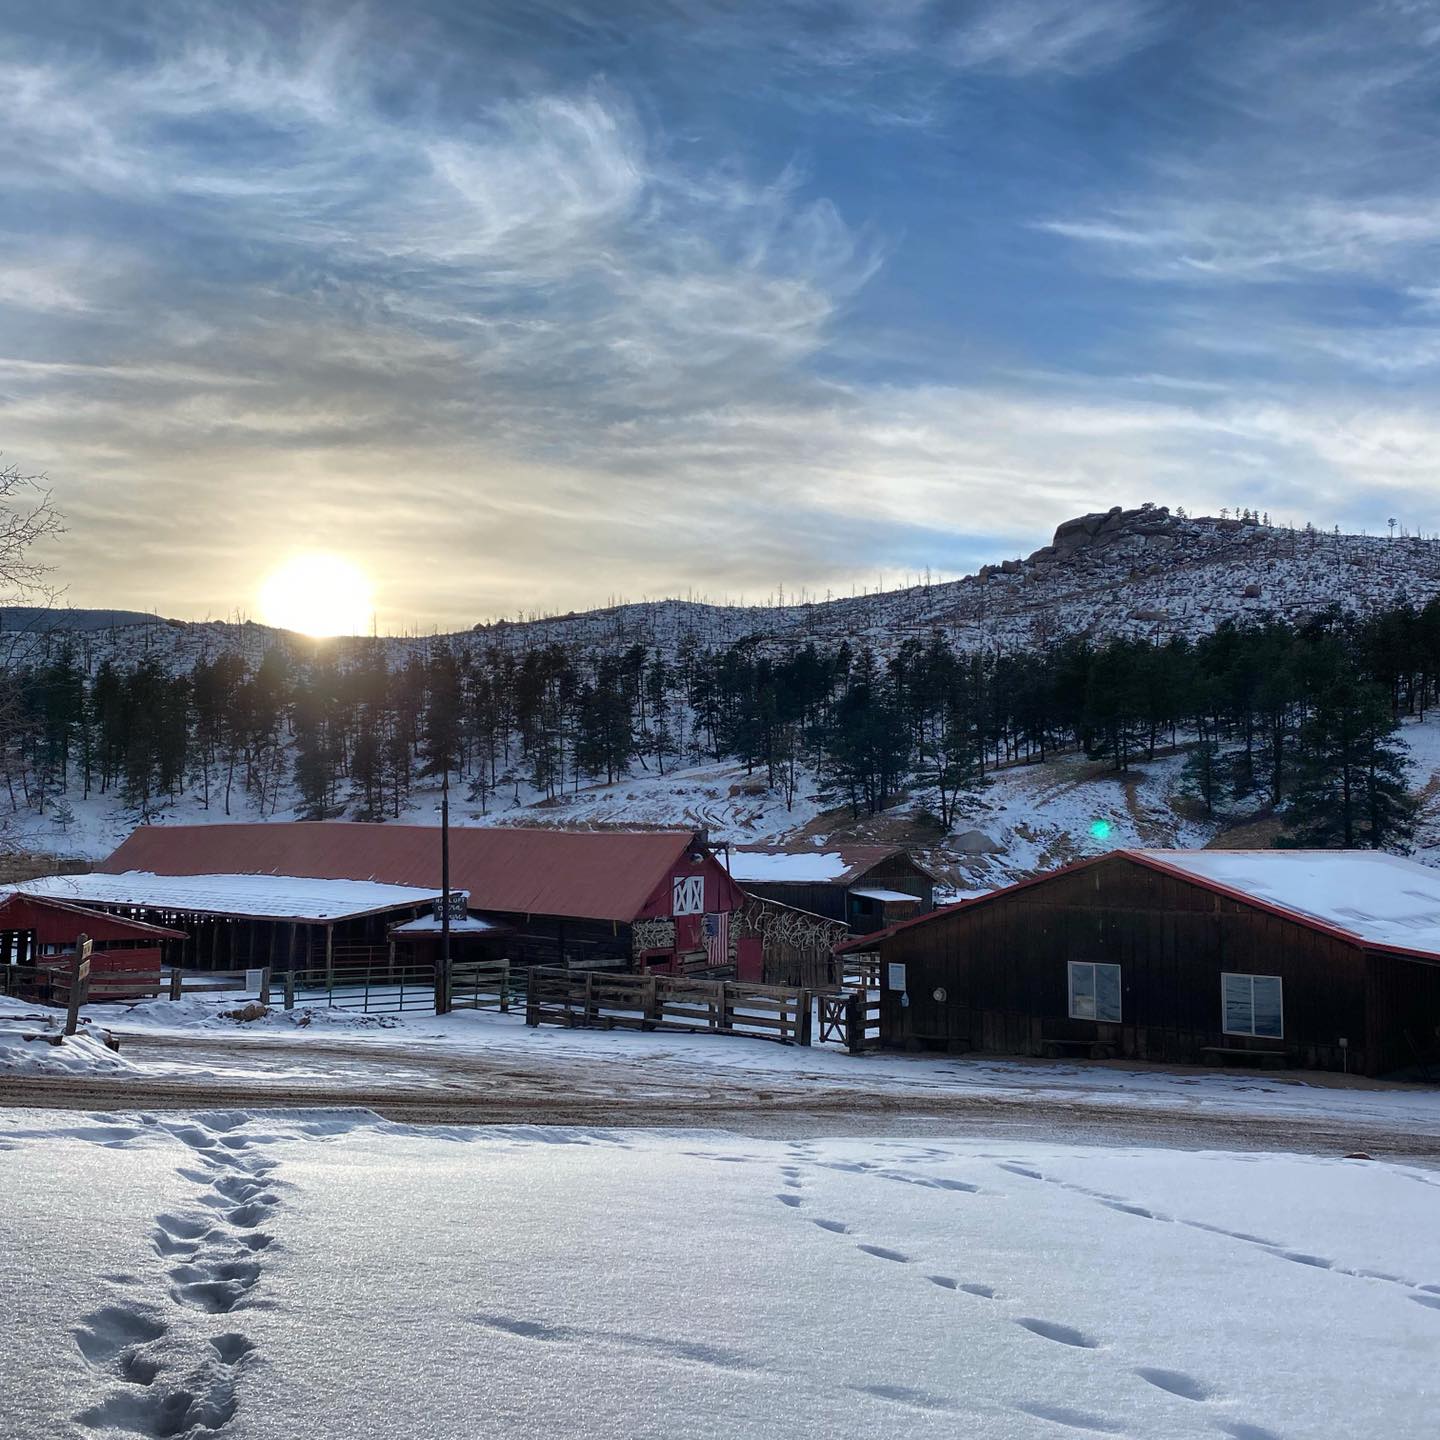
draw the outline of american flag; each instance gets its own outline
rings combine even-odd
[[[729,964],[729,912],[705,913],[702,927],[705,949],[710,966],[723,966]]]

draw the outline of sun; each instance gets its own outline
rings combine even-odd
[[[346,559],[327,553],[307,553],[294,556],[264,580],[259,597],[261,617],[266,624],[318,637],[360,634],[370,630],[373,611],[373,586],[362,570]]]

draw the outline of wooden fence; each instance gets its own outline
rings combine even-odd
[[[644,1030],[698,1031],[772,1039],[789,1044],[810,1045],[812,1036],[812,992],[729,981],[710,981],[654,974],[643,976],[532,967],[526,981],[526,1025],[550,1023],[574,1027],[625,1028]]]
[[[168,979],[168,998],[175,1002],[189,995],[221,992],[254,993],[262,1004],[269,1004],[272,972],[269,965],[252,969],[228,972],[208,971],[186,971],[174,966],[170,971]]]
[[[502,1013],[508,1013],[516,982],[523,986],[523,976],[512,977],[510,961],[504,960],[496,962],[453,962],[451,968],[450,1009],[496,1009]]]

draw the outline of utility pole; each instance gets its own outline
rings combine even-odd
[[[448,762],[442,772],[441,862],[442,866],[441,942],[441,952],[435,980],[435,1007],[437,1015],[448,1013],[450,1006],[450,980],[451,962],[450,939],[450,910],[451,904],[449,851]]]

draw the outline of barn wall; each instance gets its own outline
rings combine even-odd
[[[1299,1064],[1339,1069],[1347,1062],[1337,1040],[1350,1039],[1349,1067],[1364,1070],[1371,1065],[1365,1028],[1366,966],[1361,949],[1116,855],[896,934],[883,943],[882,958],[907,964],[908,1008],[888,989],[882,996],[882,1034],[886,1043],[1038,1053],[1046,1040],[1102,1043],[1127,1056],[1176,1062],[1197,1062],[1202,1046],[1287,1051]],[[1219,976],[1227,971],[1281,976],[1284,984],[1284,1039],[1279,1041],[1224,1035]],[[1123,1020],[1117,1025],[1069,1019],[1066,962],[1073,960],[1121,964]]]
[[[811,883],[766,881],[762,882],[746,882],[743,888],[747,894],[842,923],[846,921],[847,887],[840,882],[815,882]]]
[[[1365,1043],[1374,1063],[1374,1074],[1420,1065],[1440,1068],[1440,966],[1391,955],[1373,953],[1368,956],[1368,1016],[1371,1029]]]

